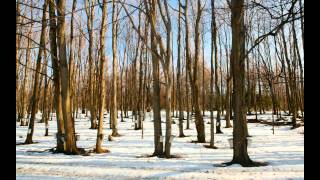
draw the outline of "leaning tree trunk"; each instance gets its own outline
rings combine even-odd
[[[193,100],[195,115],[195,121],[197,132],[197,136],[198,142],[204,143],[205,141],[205,131],[203,119],[200,108],[199,99],[199,93],[200,95],[199,88],[198,79],[197,75],[198,71],[199,49],[199,35],[200,37],[199,30],[199,26],[201,18],[201,4],[200,0],[198,0],[198,12],[196,20],[195,33],[195,60],[193,66],[193,76],[192,78],[191,71],[191,55],[189,51],[189,38],[188,17],[188,0],[186,0],[184,8],[186,29],[186,54],[187,66],[190,80]]]
[[[27,122],[23,120],[22,122],[21,119],[25,118],[25,115],[29,112],[26,107],[28,99],[27,92],[28,89],[27,88],[29,76],[28,68],[30,63],[31,55],[31,47],[30,49],[31,43],[31,38],[33,26],[33,22],[31,25],[28,33],[27,46],[25,58],[25,63],[23,83],[22,82],[20,93],[21,91],[21,99],[20,104],[21,108],[19,116],[20,125],[23,126],[27,126]],[[31,21],[33,18],[33,12],[31,7],[30,11],[31,15]]]
[[[76,7],[77,0],[73,0],[72,7],[71,19],[70,30],[70,45],[69,50],[70,48],[69,59],[69,84],[70,94],[71,110],[73,113],[74,109],[73,103],[74,101],[74,81],[74,42],[74,36],[73,29],[74,15]],[[74,125],[74,117],[72,114],[72,120]]]
[[[42,25],[40,39],[40,44],[39,51],[37,56],[35,77],[34,79],[34,81],[35,79],[33,93],[31,103],[31,116],[28,129],[27,137],[25,141],[25,144],[32,144],[33,142],[33,138],[32,140],[34,129],[34,124],[37,108],[37,102],[39,94],[39,87],[38,89],[39,81],[39,73],[41,68],[41,64],[42,54],[45,48],[45,43],[46,19],[46,10],[48,5],[46,0],[44,2],[43,8]]]
[[[284,31],[283,26],[281,30],[281,31],[284,48],[285,59],[288,67],[288,71],[289,77],[288,81],[289,87],[291,93],[289,97],[290,97],[290,101],[289,102],[292,114],[292,121],[293,127],[296,127],[296,119],[297,115],[296,104],[296,91],[295,84],[293,82],[293,74],[290,61],[288,56],[287,47],[286,43],[287,43],[285,39]]]

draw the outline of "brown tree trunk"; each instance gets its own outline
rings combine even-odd
[[[211,135],[210,142],[210,147],[213,148],[214,146],[214,122],[213,107],[213,103],[214,103],[213,99],[214,95],[213,90],[213,80],[214,66],[213,68],[214,60],[214,55],[213,57],[215,46],[214,48],[215,44],[214,43],[216,34],[214,26],[215,26],[215,20],[214,1],[216,0],[211,0],[211,6],[212,10],[211,15],[212,16],[211,23],[211,58],[210,65],[211,63],[210,81],[210,137]]]
[[[117,78],[118,70],[117,43],[117,34],[118,30],[117,17],[118,11],[115,3],[113,0],[112,5],[113,9],[112,10],[112,43],[113,59],[113,63],[112,68],[113,66],[112,77],[112,82],[111,101],[111,111],[110,116],[112,124],[112,136],[118,136],[117,121],[118,110],[117,109]]]
[[[74,87],[73,89],[74,83],[74,47],[73,49],[74,43],[73,44],[74,39],[73,34],[74,15],[76,7],[77,1],[78,0],[73,0],[72,7],[71,19],[70,30],[70,44],[69,49],[70,47],[69,60],[69,67],[68,65],[69,71],[69,82],[70,96],[71,112],[75,111],[74,110],[73,102],[74,92]],[[72,119],[74,125],[74,117],[72,113]]]
[[[152,53],[153,81],[153,100],[152,98],[153,108],[154,128],[154,141],[155,149],[153,155],[159,157],[163,156],[163,142],[161,138],[162,136],[161,120],[160,109],[160,89],[159,68],[159,60],[157,56],[153,53]],[[156,22],[156,8],[157,0],[151,0],[150,15],[149,21],[150,25],[151,23],[155,24]],[[156,36],[155,32],[151,31],[151,49],[155,50],[156,52],[157,46],[156,41],[155,43]]]
[[[220,116],[221,110],[221,102],[220,91],[218,83],[219,79],[218,74],[218,57],[217,52],[218,54],[217,47],[217,28],[215,19],[214,4],[212,1],[213,8],[212,6],[212,14],[212,42],[214,46],[214,52],[215,74],[215,81],[216,103],[217,114],[216,121],[216,132],[217,134],[222,133],[221,128]],[[212,61],[214,60],[212,59],[211,59]]]
[[[184,133],[183,132],[183,114],[182,103],[181,86],[181,66],[180,68],[181,60],[181,56],[180,58],[181,50],[181,5],[180,0],[179,1],[179,6],[178,23],[178,50],[177,67],[177,97],[179,116],[179,137],[185,137]]]
[[[226,61],[227,66],[227,70],[226,89],[226,113],[225,117],[226,123],[226,127],[224,128],[231,128],[232,126],[230,121],[231,115],[230,110],[231,112],[231,99],[232,91],[231,87],[232,79],[231,71],[229,70],[230,58],[228,51],[227,39],[227,35],[226,37],[226,43],[225,47],[226,55],[227,63]]]
[[[296,88],[294,83],[294,79],[290,61],[288,55],[286,42],[284,32],[283,26],[281,30],[281,31],[284,48],[285,59],[287,64],[288,70],[289,78],[288,82],[291,94],[290,97],[290,101],[289,101],[291,109],[292,115],[292,121],[293,127],[296,127],[297,107],[296,109]]]
[[[59,0],[57,7],[58,16],[57,21],[58,19],[57,28],[57,38],[59,53],[60,63],[59,70],[60,68],[61,84],[62,107],[62,109],[65,128],[65,144],[66,142],[65,153],[68,154],[78,154],[78,150],[76,146],[76,143],[74,131],[74,127],[72,119],[71,103],[70,99],[69,78],[69,73],[66,54],[65,28],[65,0]]]
[[[191,71],[191,56],[189,50],[189,38],[188,17],[188,0],[186,0],[184,9],[185,13],[186,35],[186,53],[187,65],[190,81],[191,83],[192,97],[195,110],[195,121],[197,132],[197,136],[198,142],[203,143],[205,142],[205,131],[203,119],[200,108],[199,99],[200,92],[199,91],[199,87],[197,75],[199,55],[199,26],[201,18],[201,4],[200,0],[198,0],[198,12],[196,20],[195,33],[195,60],[193,66],[193,76],[192,78]]]
[[[34,123],[37,109],[37,102],[39,95],[39,87],[38,89],[39,81],[39,73],[41,68],[41,64],[42,54],[44,50],[45,46],[45,36],[46,26],[45,22],[46,18],[46,10],[48,5],[46,0],[45,1],[43,6],[42,25],[40,39],[40,44],[39,51],[37,56],[36,67],[36,71],[35,73],[33,93],[31,103],[31,116],[28,129],[27,137],[25,141],[25,144],[32,144],[33,142]]]
[[[95,129],[97,128],[96,117],[96,107],[94,101],[95,97],[94,96],[94,91],[93,67],[93,27],[94,13],[94,9],[93,2],[89,5],[92,7],[88,7],[88,3],[87,0],[85,0],[85,5],[87,17],[87,25],[89,36],[89,48],[88,52],[89,60],[89,78],[88,87],[89,99],[89,103],[90,115],[91,125],[90,129]]]
[[[31,51],[30,46],[31,48],[31,38],[33,26],[33,22],[31,25],[27,37],[28,35],[27,44],[26,55],[24,75],[23,83],[20,92],[21,90],[21,108],[19,116],[20,125],[23,126],[27,126],[27,121],[24,119],[27,114],[28,116],[29,110],[27,106],[28,102],[28,94],[27,96],[28,87],[27,89],[28,81],[29,77],[28,68],[30,65]],[[30,19],[32,20],[33,18],[33,11],[31,7],[30,9],[31,17]],[[23,119],[23,121],[20,120]],[[30,2],[32,3],[32,1]],[[30,5],[32,6],[32,4]]]
[[[106,57],[105,59],[105,40],[106,24],[107,4],[107,0],[103,0],[102,7],[102,18],[100,34],[100,50],[99,48],[100,54],[100,77],[99,100],[100,98],[99,105],[99,116],[98,127],[96,145],[96,153],[100,153],[104,152],[104,151],[101,146],[103,139],[103,127],[104,111],[105,91],[105,78],[104,80],[105,74],[105,69],[104,69]],[[114,7],[114,1],[112,1],[113,5],[113,9]]]
[[[52,63],[53,67],[54,91],[54,101],[56,113],[57,125],[57,146],[56,151],[59,152],[64,152],[65,148],[64,145],[64,141],[63,137],[65,132],[63,115],[62,114],[62,100],[60,90],[60,78],[59,61],[57,57],[56,28],[56,23],[55,6],[54,1],[49,1],[50,29],[49,36],[50,34],[50,43]]]
[[[231,64],[231,68],[233,76],[233,80],[234,100],[234,121],[233,132],[233,156],[232,163],[238,163],[244,166],[249,166],[253,163],[248,155],[247,148],[247,135],[246,116],[245,93],[245,66],[244,50],[245,46],[244,17],[244,0],[231,0],[231,10],[232,14],[231,18],[232,36],[232,41]]]

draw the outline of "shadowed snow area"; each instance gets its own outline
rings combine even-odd
[[[144,156],[153,154],[153,131],[152,112],[146,114],[146,119],[143,125],[144,129],[144,139],[141,138],[141,130],[134,130],[134,124],[131,117],[123,119],[127,122],[120,122],[120,112],[118,120],[118,131],[122,136],[118,137],[114,137],[114,141],[110,142],[106,138],[111,132],[109,123],[109,114],[105,117],[104,128],[105,138],[102,145],[112,152],[105,154],[95,154],[93,153],[89,156],[79,156],[59,154],[53,154],[49,152],[39,152],[47,150],[56,146],[56,139],[53,137],[56,132],[56,122],[53,116],[53,121],[49,121],[49,136],[45,137],[45,123],[35,123],[35,130],[33,140],[39,143],[28,145],[16,145],[16,179],[111,179],[109,180],[126,179],[130,180],[137,179],[304,179],[304,126],[290,131],[291,126],[275,126],[275,135],[272,134],[272,126],[264,124],[252,123],[248,123],[249,133],[251,135],[252,143],[248,150],[251,160],[268,162],[269,166],[244,168],[239,165],[234,165],[226,167],[216,167],[221,163],[231,161],[233,153],[229,146],[228,139],[232,137],[232,128],[225,128],[225,123],[224,119],[221,121],[223,134],[215,134],[215,145],[219,149],[206,149],[203,145],[189,142],[196,139],[196,131],[193,119],[190,123],[191,130],[184,130],[184,133],[189,137],[182,138],[174,137],[170,154],[182,156],[179,158],[168,159]],[[90,125],[89,119],[83,115],[83,117],[76,119],[76,131],[81,137],[76,146],[87,149],[94,148],[96,141],[97,130],[89,129]],[[27,126],[20,127],[18,122],[16,128],[16,143],[24,142],[27,132]],[[206,131],[206,141],[209,142],[210,136],[209,112],[204,116]],[[177,123],[172,125],[172,134],[178,136],[178,118],[172,118]],[[270,112],[266,115],[259,115],[258,119],[271,120]],[[163,135],[165,134],[165,123],[162,123]],[[162,121],[165,121],[165,113],[163,110],[162,115]],[[184,129],[186,126],[186,121],[184,121]],[[38,113],[38,118],[42,116]]]

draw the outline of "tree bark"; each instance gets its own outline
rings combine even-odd
[[[245,66],[244,50],[245,46],[244,17],[244,0],[231,0],[231,13],[232,41],[231,64],[231,68],[233,76],[233,80],[234,102],[234,111],[233,142],[233,156],[232,163],[238,163],[244,166],[249,166],[253,163],[249,157],[247,150],[247,136],[246,116],[245,93]]]
[[[100,54],[100,79],[99,84],[100,82],[99,95],[99,100],[100,98],[99,105],[99,116],[98,127],[96,145],[96,153],[100,153],[104,152],[104,151],[101,146],[103,139],[103,126],[104,112],[105,92],[105,69],[104,69],[106,57],[105,59],[105,40],[106,24],[107,4],[107,0],[103,0],[102,7],[102,18],[100,34],[100,50],[99,48]],[[114,8],[114,1],[112,1],[113,5]]]
[[[89,99],[89,103],[90,115],[91,125],[90,129],[95,129],[97,128],[96,117],[96,107],[94,103],[95,96],[94,98],[94,94],[93,71],[93,26],[94,14],[94,10],[93,1],[90,5],[92,6],[90,7],[88,7],[88,0],[85,0],[85,5],[87,17],[87,25],[89,36],[89,48],[88,52],[89,60],[89,78],[88,87]]]
[[[177,99],[178,103],[179,119],[179,137],[185,137],[184,133],[183,132],[183,114],[181,92],[181,66],[180,68],[181,60],[181,56],[180,58],[181,52],[181,15],[181,5],[180,0],[179,1],[179,6],[178,23],[178,50],[177,67]]]
[[[197,75],[199,55],[199,26],[201,18],[201,4],[200,0],[198,0],[198,12],[196,20],[195,31],[195,60],[193,66],[193,76],[192,78],[191,69],[191,56],[189,50],[189,38],[188,17],[188,0],[186,0],[184,10],[185,15],[186,33],[186,54],[187,66],[190,80],[191,84],[192,96],[194,106],[195,116],[195,121],[197,132],[197,136],[198,142],[203,143],[205,142],[205,131],[203,119],[200,108],[199,99],[199,87]]]
[[[112,47],[113,57],[113,61],[112,68],[113,66],[112,77],[111,106],[111,111],[110,116],[112,123],[112,136],[118,136],[117,121],[118,110],[117,109],[117,82],[118,66],[117,47],[117,34],[118,30],[117,17],[118,11],[116,5],[114,1],[112,1]]]
[[[50,26],[50,30],[49,34],[50,38],[50,45],[53,70],[54,91],[54,101],[56,113],[57,125],[57,146],[56,151],[59,152],[64,152],[64,139],[59,137],[63,137],[65,133],[64,122],[63,116],[62,113],[62,100],[60,90],[61,89],[60,82],[60,76],[59,61],[57,57],[57,53],[56,30],[56,23],[55,6],[54,1],[50,0],[49,3],[49,10]]]
[[[34,123],[37,109],[37,101],[39,97],[39,87],[38,89],[39,81],[39,73],[41,68],[41,64],[42,54],[44,50],[45,43],[45,39],[46,23],[45,24],[46,16],[46,10],[48,5],[47,0],[45,0],[44,3],[43,8],[42,23],[40,39],[40,44],[39,51],[37,57],[36,65],[36,69],[34,81],[33,92],[31,103],[31,116],[28,129],[27,137],[25,141],[25,144],[32,144],[33,142]]]
[[[59,52],[60,64],[59,69],[60,67],[61,85],[62,107],[63,116],[65,129],[65,144],[66,142],[65,153],[68,154],[78,154],[78,150],[76,144],[75,136],[74,132],[75,132],[73,123],[72,118],[71,103],[70,99],[69,72],[68,68],[66,52],[65,29],[65,0],[59,0],[57,7],[58,16],[57,21],[58,19],[57,28],[57,39]]]

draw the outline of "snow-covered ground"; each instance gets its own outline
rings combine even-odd
[[[142,130],[134,130],[134,124],[131,118],[124,120],[127,122],[118,122],[119,132],[122,136],[114,138],[114,141],[110,142],[105,138],[103,145],[112,152],[105,154],[92,154],[89,156],[73,156],[61,154],[53,154],[49,152],[39,152],[55,147],[56,141],[53,134],[56,133],[56,120],[49,121],[49,132],[50,136],[44,137],[45,127],[44,123],[35,123],[34,141],[39,142],[31,145],[16,145],[16,179],[108,179],[112,180],[123,179],[244,179],[304,179],[304,129],[301,127],[290,131],[290,126],[276,126],[274,136],[272,133],[272,126],[263,124],[252,123],[248,123],[249,133],[251,135],[252,143],[248,150],[251,160],[268,162],[269,166],[244,168],[239,165],[234,165],[226,167],[218,167],[219,164],[231,161],[233,152],[229,146],[228,139],[232,137],[232,128],[223,128],[226,122],[222,119],[222,130],[225,134],[215,134],[215,144],[219,149],[207,149],[201,144],[189,143],[193,140],[196,140],[196,131],[193,120],[190,124],[191,129],[183,132],[189,137],[181,138],[174,138],[171,151],[172,155],[179,155],[180,158],[167,159],[154,157],[147,157],[144,155],[149,155],[153,153],[153,132],[152,113],[147,113],[144,125],[144,136],[142,140],[141,135]],[[97,131],[89,129],[90,125],[89,119],[84,117],[76,120],[76,132],[80,134],[80,139],[76,146],[88,149],[95,146]],[[16,143],[24,142],[27,132],[27,127],[20,127],[17,122],[16,129]],[[109,115],[105,118],[104,129],[105,134],[111,134],[108,123]],[[172,128],[173,135],[178,135],[178,122],[175,117],[176,124],[172,124]],[[210,124],[205,123],[206,129],[206,140],[210,141]],[[259,119],[271,119],[271,115],[259,115]],[[207,112],[204,121],[209,122],[209,112]],[[163,134],[165,134],[165,123],[162,122]],[[162,112],[162,121],[165,121],[165,112]],[[186,122],[183,123],[185,128]]]

